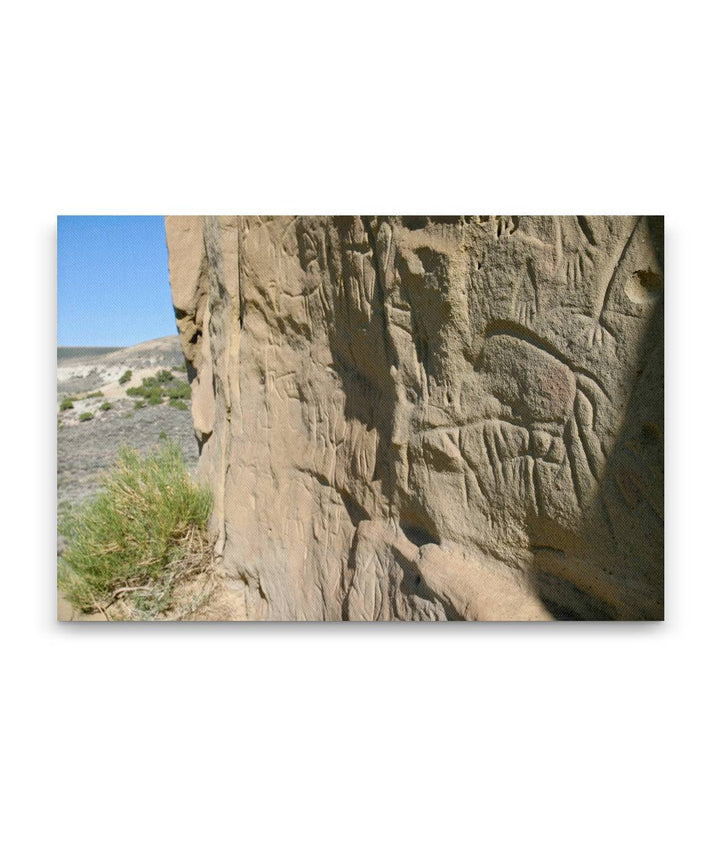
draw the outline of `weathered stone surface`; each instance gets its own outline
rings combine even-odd
[[[193,380],[193,419],[201,451],[200,466],[215,492],[214,529],[228,575],[245,585],[250,617],[277,619],[426,619],[661,618],[663,607],[663,221],[661,217],[287,217],[167,217],[166,226],[171,284],[181,341]]]

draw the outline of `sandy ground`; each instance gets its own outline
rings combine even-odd
[[[203,594],[203,588],[209,592],[203,599],[201,605],[191,614],[179,619],[171,615],[164,620],[215,621],[247,621],[246,603],[243,592],[225,584],[221,578],[210,584],[206,578],[193,580],[177,590],[177,599],[181,602],[186,602]],[[86,614],[76,609],[58,591],[57,596],[57,621],[107,622],[107,618],[100,612]]]

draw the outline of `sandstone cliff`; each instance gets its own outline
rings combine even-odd
[[[203,474],[210,479],[215,493],[214,532],[227,574],[245,589],[249,617],[277,619],[426,619],[661,618],[663,604],[663,219],[642,217],[285,217],[167,217],[166,226],[173,305],[193,388],[192,412]]]

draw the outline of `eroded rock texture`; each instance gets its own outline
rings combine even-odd
[[[661,618],[663,600],[663,219],[647,217],[286,217],[167,217],[166,225],[171,285],[180,336],[192,379],[194,426],[201,449],[201,470],[212,482],[216,500],[213,524],[227,573],[246,588],[249,617],[279,619],[424,619]]]

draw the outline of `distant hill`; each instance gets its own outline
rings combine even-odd
[[[77,358],[89,358],[101,356],[121,350],[121,347],[57,347],[57,362],[59,363],[65,360]]]
[[[159,369],[180,366],[184,369],[185,363],[178,335],[173,335],[143,342],[127,348],[94,347],[57,347],[57,384],[58,394],[76,394],[102,388],[107,384],[118,381],[125,371],[130,370],[134,373],[136,379],[140,376],[153,373]]]

